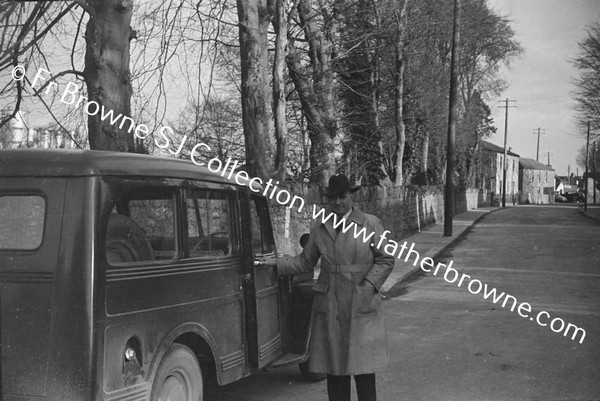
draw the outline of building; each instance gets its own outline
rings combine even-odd
[[[502,205],[503,169],[504,149],[501,147],[486,141],[481,140],[479,144],[479,156],[480,160],[477,186],[481,188],[490,190],[492,194],[492,205]],[[506,183],[506,204],[513,204],[518,200],[519,182],[519,155],[510,150],[507,150]]]
[[[33,129],[28,122],[29,116],[27,112],[19,111],[14,118],[10,119],[6,125],[0,128],[0,148],[58,148],[75,149],[77,147],[71,138],[75,138],[80,143],[85,143],[86,139],[75,131],[73,131],[69,134],[64,130],[55,124],[50,124],[44,127],[37,128]],[[6,117],[12,113],[11,108],[5,108],[0,113],[0,120]]]
[[[0,128],[0,148],[15,148],[26,147],[25,144],[29,143],[30,137],[33,133],[33,130],[29,129],[26,120],[28,120],[28,114],[19,110],[14,117],[9,120],[7,124]],[[7,107],[0,112],[0,120],[3,120],[11,115],[12,111],[11,107]]]
[[[556,194],[562,195],[565,191],[565,186],[568,185],[568,181],[569,183],[568,177],[564,176],[559,176],[555,174],[554,179],[555,177],[555,186],[554,184],[555,189],[554,189]]]
[[[555,178],[554,169],[550,167],[532,159],[524,158],[520,158],[519,163],[519,181],[521,184],[519,188],[520,194],[520,203],[533,204],[543,204],[554,203]]]

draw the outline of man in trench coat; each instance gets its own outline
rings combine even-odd
[[[329,401],[350,401],[351,375],[354,375],[359,401],[376,401],[375,374],[387,368],[389,357],[381,297],[379,290],[391,272],[394,264],[394,257],[382,252],[386,244],[382,225],[379,219],[352,206],[352,195],[359,187],[352,188],[347,177],[339,173],[329,179],[328,196],[330,209],[336,216],[336,221],[345,218],[346,227],[351,224],[356,225],[345,232],[333,228],[333,217],[325,223],[317,221],[310,233],[310,237],[301,254],[269,261],[268,264],[276,264],[280,275],[311,271],[321,257],[321,272],[314,289],[312,332],[309,348],[309,371],[326,373]],[[373,232],[375,234],[366,242],[362,239]],[[366,231],[363,235],[355,236],[363,227]]]

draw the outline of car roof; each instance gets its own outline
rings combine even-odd
[[[206,167],[197,165],[188,160],[131,153],[93,150],[28,149],[6,149],[0,151],[0,177],[58,177],[115,176],[138,176],[184,178],[238,185],[232,177],[231,181],[217,173],[212,172]]]

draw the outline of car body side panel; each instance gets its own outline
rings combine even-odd
[[[14,396],[43,396],[47,395],[49,351],[54,339],[52,332],[56,326],[54,320],[56,312],[53,307],[53,300],[55,296],[55,283],[60,273],[56,266],[60,237],[65,187],[65,179],[10,179],[2,178],[0,182],[0,190],[2,194],[18,194],[41,195],[46,200],[45,215],[46,219],[41,246],[37,250],[27,251],[0,251],[0,316],[2,364],[2,394],[4,399]]]

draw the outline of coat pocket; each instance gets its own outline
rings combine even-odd
[[[330,284],[329,277],[323,276],[323,273],[321,273],[320,277],[313,287],[313,296],[314,294],[313,303],[313,308],[316,313],[326,313],[328,309],[328,298],[327,293],[329,289]]]
[[[355,310],[357,315],[362,315],[369,314],[373,313],[377,311],[377,297],[379,296],[373,286],[369,284],[364,285],[355,285],[356,290],[355,305],[354,311]]]

